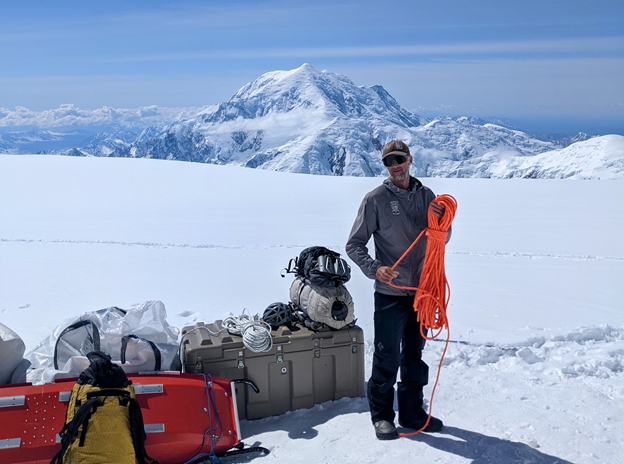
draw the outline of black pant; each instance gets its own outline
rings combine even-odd
[[[374,292],[375,308],[374,318],[375,346],[371,377],[368,383],[368,397],[373,423],[382,420],[394,421],[395,413],[393,408],[395,384],[399,367],[401,371],[401,380],[398,384],[397,394],[399,413],[399,424],[410,424],[422,416],[423,388],[428,382],[428,366],[422,359],[422,352],[426,341],[420,333],[420,325],[416,319],[416,313],[413,308],[414,296],[393,296]]]

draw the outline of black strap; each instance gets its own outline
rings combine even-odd
[[[93,351],[100,351],[100,336],[99,331],[96,325],[90,320],[82,320],[75,323],[69,326],[63,330],[57,339],[55,344],[54,355],[54,367],[57,371],[59,369],[58,362],[58,346],[63,336],[68,333],[79,328],[84,327],[87,332],[87,337],[90,338],[93,344]],[[87,325],[91,325],[93,334],[93,337],[86,328]]]
[[[103,402],[99,401],[95,401],[91,409],[82,423],[82,430],[79,441],[79,447],[83,447],[85,442],[86,435],[89,423],[89,421],[92,416],[97,410],[99,406],[103,405]]]
[[[238,446],[231,449],[227,451],[223,452],[217,454],[217,457],[227,457],[236,456],[254,453],[258,453],[263,456],[270,454],[269,450],[263,447],[257,446],[253,446],[245,448],[243,443],[243,447]]]
[[[161,353],[157,346],[151,341],[133,334],[122,337],[120,358],[122,364],[126,364],[126,352],[127,346],[129,339],[133,339],[142,340],[148,343],[152,349],[155,359],[155,371],[160,371],[161,369],[162,358]]]
[[[81,447],[84,442],[84,435],[86,431],[88,421],[91,416],[96,410],[102,404],[98,398],[92,398],[83,404],[75,414],[71,421],[65,424],[63,428],[59,434],[61,439],[61,449],[53,458],[49,464],[62,464],[63,457],[76,436],[81,425],[84,425],[81,438]]]
[[[299,273],[298,267],[297,262],[298,264],[298,258],[296,257],[290,259],[287,267],[283,269],[281,273],[280,274],[282,278],[286,277],[286,274],[290,273],[297,274]]]
[[[158,461],[149,457],[146,452],[145,445],[146,436],[142,414],[140,406],[137,400],[132,397],[129,401],[129,414],[130,426],[135,453],[135,456],[139,464],[158,464]]]
[[[260,391],[256,384],[252,381],[247,379],[236,379],[231,381],[238,384],[239,383],[250,385],[249,386],[256,392],[254,393],[259,393]]]

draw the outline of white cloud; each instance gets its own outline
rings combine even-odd
[[[291,134],[295,132],[306,134],[319,130],[327,126],[331,122],[322,111],[316,111],[305,108],[297,108],[287,113],[270,113],[262,117],[248,119],[238,118],[234,120],[220,124],[209,130],[214,133],[231,133],[237,131],[247,131],[270,130],[272,134],[279,134],[284,133]]]
[[[40,111],[34,111],[18,105],[14,110],[0,107],[0,127],[35,126],[45,128],[79,125],[83,126],[94,125],[120,125],[128,127],[140,127],[154,124],[175,122],[195,115],[201,111],[204,111],[212,107],[172,108],[165,108],[154,106],[140,107],[135,109],[103,107],[92,110],[87,110],[78,108],[72,104],[62,104],[57,108]]]

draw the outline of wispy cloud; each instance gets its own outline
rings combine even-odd
[[[243,49],[154,54],[98,59],[98,61],[121,62],[228,59],[303,58],[377,57],[400,56],[422,56],[473,55],[555,53],[624,53],[624,36],[612,37],[509,41],[439,44],[364,47],[329,47],[307,48],[275,48]]]

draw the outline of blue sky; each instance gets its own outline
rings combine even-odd
[[[199,106],[227,101],[241,86],[267,71],[295,68],[306,62],[315,67],[346,75],[358,85],[383,85],[403,106],[424,115],[455,114],[511,118],[534,125],[547,124],[597,132],[624,132],[624,0],[510,1],[502,0],[360,1],[160,1],[1,1],[0,6],[0,107],[12,109],[20,105],[38,111],[69,103],[89,109],[105,106],[132,108],[145,105],[174,106]]]

